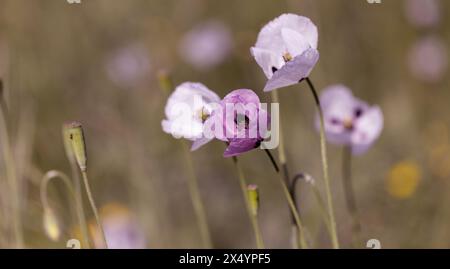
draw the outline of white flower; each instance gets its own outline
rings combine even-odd
[[[174,92],[170,95],[165,108],[166,119],[162,121],[162,127],[165,132],[170,134],[177,138],[183,137],[194,142],[191,150],[196,150],[197,149],[211,140],[203,135],[203,127],[205,122],[209,117],[211,115],[214,103],[220,103],[220,97],[201,83],[186,82],[176,87]]]
[[[188,63],[200,70],[206,70],[220,64],[229,56],[233,46],[232,36],[231,33],[226,25],[219,21],[209,21],[196,26],[185,35],[180,43],[179,52],[181,57]]]
[[[319,53],[317,49],[318,43],[318,33],[317,28],[309,18],[292,14],[283,14],[263,27],[258,36],[255,46],[251,48],[251,52],[269,80],[265,86],[264,91],[270,91],[275,89],[292,85],[297,83],[308,76],[319,59]]]

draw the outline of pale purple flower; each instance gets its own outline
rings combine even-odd
[[[406,0],[405,5],[405,9],[406,17],[413,26],[423,28],[432,27],[436,26],[439,22],[441,18],[441,9],[439,0]]]
[[[321,106],[323,110],[326,138],[330,143],[347,146],[351,147],[353,154],[361,154],[367,151],[370,147],[380,135],[383,128],[383,115],[381,109],[377,106],[371,106],[364,102],[354,97],[349,89],[342,85],[333,85],[326,88],[320,96]],[[319,116],[316,116],[316,125],[319,129]]]
[[[231,92],[220,102],[220,109],[216,109],[208,122],[215,124],[219,123],[220,130],[215,132],[217,139],[227,142],[228,146],[224,153],[224,157],[230,157],[239,155],[259,147],[264,138],[265,133],[266,134],[270,119],[266,110],[262,108],[259,98],[252,90],[246,89],[239,89]]]
[[[180,44],[179,51],[181,57],[188,63],[200,70],[206,70],[214,67],[224,62],[231,52],[233,47],[233,41],[231,33],[227,26],[223,23],[219,21],[208,21],[196,26],[187,33],[183,38]]]
[[[192,151],[197,149],[211,140],[211,137],[206,138],[203,134],[204,122],[210,117],[213,108],[212,104],[220,102],[220,97],[201,83],[185,82],[178,86],[168,99],[165,109],[166,118],[162,122],[162,127],[165,132],[170,134],[177,138],[185,138],[194,142],[192,147]]]
[[[440,81],[446,75],[448,64],[448,56],[447,47],[444,42],[440,38],[433,36],[429,36],[417,41],[410,50],[408,60],[409,68],[412,74],[418,79],[425,82],[432,83]]]
[[[141,226],[137,222],[133,215],[123,206],[112,204],[110,204],[102,208],[102,223],[108,248],[113,249],[142,249],[146,248],[146,238]],[[98,230],[95,227],[93,236],[95,245],[99,248],[103,248],[104,247]]]
[[[126,88],[135,86],[140,83],[148,77],[150,72],[150,63],[148,51],[145,47],[139,44],[132,44],[119,49],[110,55],[106,62],[106,72],[109,79],[118,86]]]
[[[268,80],[263,91],[270,91],[279,88],[293,85],[308,77],[320,57],[317,49],[318,43],[318,33],[317,28],[313,22],[308,18],[293,14],[283,14],[263,27],[258,36],[255,46],[251,48],[251,52],[257,62],[264,72]]]

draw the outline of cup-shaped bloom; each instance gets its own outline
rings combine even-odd
[[[267,132],[270,121],[270,117],[260,102],[259,98],[252,90],[246,89],[239,89],[233,91],[224,97],[220,103],[220,107],[215,109],[210,119],[209,118],[206,124],[215,127],[209,129],[214,130],[214,138],[227,142],[228,146],[224,153],[224,157],[230,157],[239,155],[259,147],[261,143],[264,139]]]
[[[185,138],[194,142],[191,150],[195,150],[197,149],[211,140],[211,138],[206,138],[203,134],[203,128],[205,121],[211,116],[213,105],[211,104],[220,102],[220,97],[201,83],[185,82],[178,86],[168,99],[165,109],[166,118],[162,122],[162,127],[165,132],[170,134],[177,138]]]
[[[317,49],[318,43],[318,33],[317,28],[313,22],[308,18],[293,14],[283,14],[263,27],[258,36],[255,46],[251,48],[251,52],[259,66],[262,68],[268,80],[263,91],[270,91],[279,88],[293,85],[305,78],[307,78],[316,64],[319,58],[319,53]]]
[[[219,21],[212,20],[203,23],[196,26],[185,35],[180,43],[179,50],[180,56],[188,63],[200,70],[206,70],[214,67],[225,61],[232,51],[233,43],[231,32],[225,24]]]
[[[349,89],[342,85],[335,85],[327,87],[320,97],[321,104],[324,115],[325,130],[327,139],[330,143],[342,145],[351,147],[353,154],[357,155],[366,152],[380,135],[383,128],[383,115],[381,109],[377,106],[371,106],[364,102],[354,97]],[[316,126],[319,127],[319,118],[317,115],[316,120]]]

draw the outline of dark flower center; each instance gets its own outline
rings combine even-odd
[[[240,114],[236,114],[234,120],[235,124],[238,126],[242,126],[242,124],[245,124],[245,129],[248,129],[249,127],[250,119],[245,115]]]
[[[363,113],[363,109],[359,107],[354,110],[354,114],[355,118],[357,118],[361,117]]]

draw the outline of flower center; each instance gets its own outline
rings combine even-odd
[[[245,126],[245,129],[248,129],[249,127],[250,120],[246,115],[238,114],[236,116],[235,114],[235,119],[234,121],[236,125],[240,128],[243,126]]]
[[[286,52],[283,56],[283,58],[286,63],[292,60],[293,59],[292,55],[288,52]]]
[[[200,111],[199,109],[199,111],[198,114],[200,119],[202,120],[202,123],[206,123],[204,122],[210,117],[210,113],[209,115],[208,110],[207,112],[203,106]]]
[[[354,127],[353,122],[351,119],[346,119],[343,121],[343,125],[346,130],[351,131],[352,131]]]

